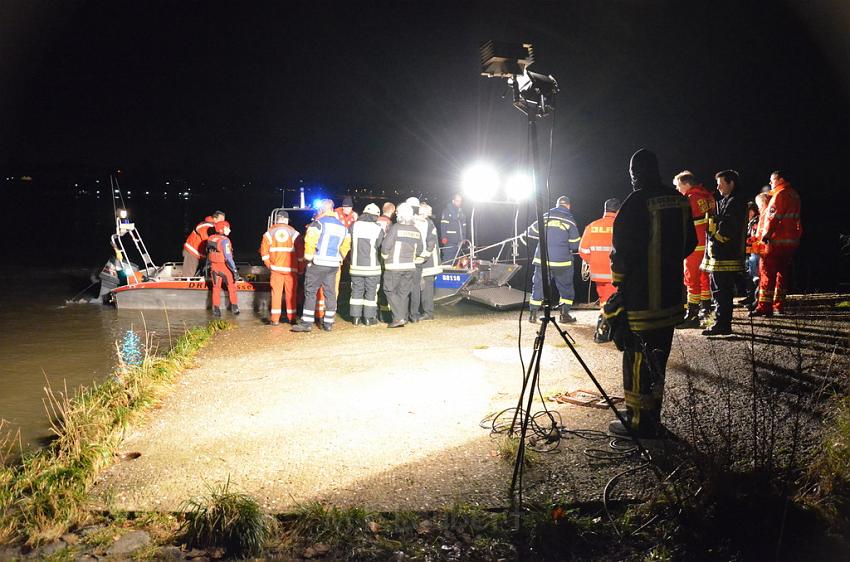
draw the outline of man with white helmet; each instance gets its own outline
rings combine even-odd
[[[430,252],[427,249],[427,239],[428,231],[426,221],[419,215],[420,205],[420,200],[416,197],[410,197],[405,201],[413,210],[413,224],[417,229],[425,246],[422,251],[415,259],[415,266],[413,283],[411,289],[408,319],[411,323],[419,322],[420,316],[422,270],[425,259]]]
[[[421,255],[423,259],[422,263],[417,265],[417,269],[421,267],[421,309],[422,313],[419,317],[420,320],[432,320],[434,316],[434,286],[435,276],[443,271],[440,262],[439,249],[437,243],[438,238],[436,226],[431,219],[432,209],[428,203],[422,203],[419,208],[419,221],[417,225],[424,223],[426,232],[425,239],[425,249]]]
[[[370,203],[365,208],[362,213],[350,228],[352,243],[350,257],[351,292],[350,301],[350,312],[353,324],[371,326],[377,324],[377,292],[381,274],[380,250],[384,235],[384,230],[377,221],[380,211],[376,204]]]
[[[384,290],[391,308],[393,320],[387,327],[392,328],[405,326],[409,307],[409,303],[416,267],[415,262],[417,257],[422,253],[424,246],[423,240],[419,231],[413,223],[414,213],[412,206],[407,203],[401,203],[397,209],[397,222],[390,227],[381,244],[381,251],[384,262]]]

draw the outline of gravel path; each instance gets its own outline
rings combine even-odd
[[[284,326],[272,328],[251,317],[240,318],[236,329],[216,336],[214,343],[199,355],[197,365],[182,375],[175,390],[149,418],[147,424],[128,433],[123,449],[142,453],[138,459],[119,463],[103,473],[93,492],[102,507],[130,510],[177,510],[182,501],[230,478],[235,488],[255,496],[265,508],[277,513],[313,499],[339,505],[359,505],[379,510],[444,508],[460,501],[492,507],[505,505],[511,466],[496,456],[497,442],[478,424],[486,415],[515,405],[523,377],[517,353],[517,312],[496,313],[461,303],[434,320],[396,329],[355,327],[341,320],[332,333],[293,334]],[[681,438],[696,434],[695,417],[716,437],[717,413],[734,410],[735,441],[744,441],[752,420],[747,421],[750,369],[741,359],[749,341],[743,335],[750,323],[738,315],[735,338],[708,341],[693,330],[678,332],[668,375],[665,421]],[[597,500],[603,483],[630,463],[592,460],[581,453],[589,442],[571,437],[529,471],[526,480],[535,495],[573,501]],[[596,311],[575,311],[579,323],[568,327],[584,360],[609,392],[621,394],[621,356],[610,344],[599,346],[591,341]],[[543,355],[542,391],[546,395],[593,386],[555,331],[550,329]],[[775,364],[789,365],[789,359],[774,350],[787,348],[791,321],[775,320],[756,324],[764,373],[776,371]],[[559,404],[565,427],[604,430],[611,415],[606,411]],[[796,383],[793,372],[786,372],[782,390],[765,374],[765,388],[782,397],[779,403],[788,404]],[[793,328],[846,334],[846,319],[830,320],[830,329],[821,318]],[[534,332],[524,322],[522,340],[526,362],[530,355]],[[828,355],[806,344],[800,347],[803,356],[824,358]],[[673,456],[669,443],[653,443],[656,456]],[[822,379],[810,385],[822,388]]]

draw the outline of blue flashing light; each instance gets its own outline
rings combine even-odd
[[[322,203],[324,199],[325,198],[319,197],[313,199],[311,207],[316,210],[320,210],[322,207]]]

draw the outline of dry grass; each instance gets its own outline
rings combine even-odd
[[[84,509],[88,490],[99,471],[112,463],[114,454],[128,426],[160,398],[178,374],[188,366],[193,357],[215,332],[228,328],[226,323],[214,322],[207,326],[190,330],[163,356],[148,354],[139,366],[120,365],[114,376],[103,383],[71,392],[66,388],[59,392],[47,386],[45,401],[55,439],[48,447],[33,453],[21,454],[20,462],[12,464],[4,461],[0,474],[0,543],[21,539],[32,545],[52,540],[64,533],[71,526],[85,521],[87,513]],[[9,461],[14,439],[8,437],[0,442],[0,460]]]

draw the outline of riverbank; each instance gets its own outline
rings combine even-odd
[[[531,548],[535,559],[559,558],[568,551],[577,559],[694,559],[723,557],[754,561],[760,552],[776,552],[775,559],[829,559],[847,545],[840,536],[829,538],[846,506],[846,473],[836,469],[847,459],[846,404],[850,332],[844,300],[793,298],[793,315],[752,322],[737,310],[733,337],[706,339],[693,330],[677,331],[667,379],[664,419],[675,438],[647,442],[665,483],[633,455],[608,448],[609,439],[599,438],[611,415],[602,410],[548,402],[567,430],[553,452],[537,454],[526,470],[524,533],[513,532],[506,491],[511,472],[510,447],[481,420],[515,404],[522,377],[516,343],[521,340],[526,363],[534,333],[526,322],[520,337],[515,313],[495,314],[472,307],[399,330],[355,327],[341,320],[332,333],[297,334],[253,320],[215,336],[215,345],[205,348],[153,414],[126,434],[118,450],[126,459],[101,472],[88,498],[91,508],[110,515],[92,531],[82,525],[70,536],[51,547],[86,556],[106,557],[118,537],[137,530],[149,536],[136,554],[155,559],[211,558],[231,555],[217,546],[177,548],[187,540],[178,530],[187,501],[227,482],[279,518],[280,530],[267,544],[268,557],[284,559],[327,557],[334,559],[512,559],[520,549]],[[610,346],[591,343],[595,311],[577,311],[578,324],[567,326],[582,356],[609,392],[620,389],[621,356]],[[544,350],[542,395],[593,387],[557,334],[550,330]]]

